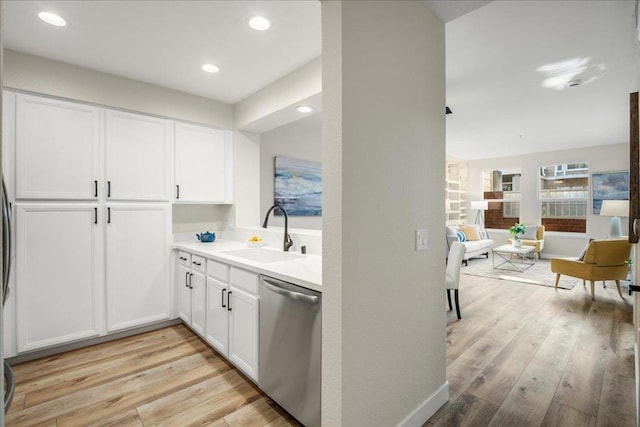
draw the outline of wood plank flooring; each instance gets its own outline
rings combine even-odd
[[[614,286],[596,287],[596,300],[592,301],[588,289],[578,286],[571,291],[484,278],[462,275],[460,289],[462,320],[458,321],[454,312],[447,312],[447,377],[450,384],[450,400],[424,426],[570,426],[635,426],[632,307],[630,296],[621,301]],[[220,427],[241,426],[282,426],[299,425],[246,378],[184,326],[180,325],[13,366],[17,384],[15,397],[6,419],[6,426],[174,426],[207,425]]]
[[[450,400],[424,426],[449,426],[556,426],[560,427],[583,426],[635,426],[635,401],[632,310],[632,297],[620,298],[612,281],[604,289],[600,282],[596,288],[596,300],[592,301],[588,289],[581,286],[568,290],[462,275],[460,289],[462,320],[458,321],[454,312],[447,312],[447,376],[450,386]]]
[[[179,325],[13,366],[16,382],[16,389],[13,401],[5,421],[7,426],[173,426],[210,425],[220,427],[245,426],[299,426],[297,422],[260,391],[256,386],[183,325]]]

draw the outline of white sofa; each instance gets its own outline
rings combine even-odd
[[[493,240],[488,238],[486,231],[480,228],[478,224],[471,225],[464,225],[466,226],[475,228],[480,238],[480,240],[465,241],[461,242],[465,247],[465,253],[463,259],[465,265],[468,265],[468,259],[484,255],[487,259],[488,257],[493,245]],[[446,226],[447,251],[453,241],[460,241],[457,233],[460,229],[459,226]]]

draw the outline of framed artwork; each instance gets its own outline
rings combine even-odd
[[[322,216],[322,171],[320,163],[275,156],[274,160],[275,181],[274,184],[274,203],[283,207],[289,216]],[[274,212],[277,215],[283,215],[277,208]]]
[[[629,200],[629,172],[625,171],[620,172],[592,173],[592,187],[593,195],[592,199],[593,213],[595,215],[599,215],[603,200]]]

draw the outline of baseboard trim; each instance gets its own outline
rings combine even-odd
[[[420,427],[444,405],[449,400],[449,385],[447,380],[423,402],[416,408],[403,420],[398,425],[398,427]]]
[[[173,319],[171,320],[163,321],[149,325],[143,326],[98,337],[60,345],[40,350],[36,350],[5,359],[10,366],[49,356],[78,349],[119,339],[148,332],[166,327],[183,323],[181,319]]]

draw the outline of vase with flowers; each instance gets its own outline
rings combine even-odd
[[[510,227],[509,232],[513,237],[513,243],[512,243],[515,248],[521,248],[522,246],[522,241],[521,241],[519,236],[525,233],[526,231],[526,227],[524,224],[520,223],[515,223],[514,226]]]

